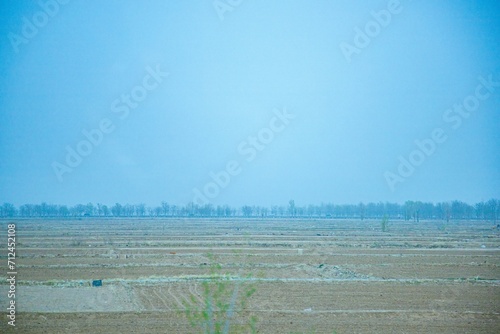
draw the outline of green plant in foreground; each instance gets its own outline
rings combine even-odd
[[[256,333],[256,318],[253,316],[242,317],[242,312],[245,308],[248,300],[256,291],[254,285],[247,282],[243,282],[241,277],[232,277],[227,274],[220,275],[221,265],[215,262],[210,267],[210,277],[202,282],[202,290],[201,297],[193,294],[190,297],[190,303],[184,302],[184,312],[190,324],[194,328],[201,329],[201,333],[212,334],[245,333],[243,332]],[[239,319],[238,324],[231,323],[237,316],[244,319]],[[213,256],[209,254],[209,259],[214,260]]]
[[[387,216],[388,215],[384,215],[383,219],[382,217],[381,226],[382,232],[387,232],[388,230],[388,226],[389,220]]]
[[[440,231],[444,231],[442,232],[446,231],[446,224],[440,224],[442,225],[438,226],[438,230]]]

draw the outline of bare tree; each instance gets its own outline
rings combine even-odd
[[[163,216],[167,216],[169,212],[170,206],[169,208],[169,204],[165,201],[164,200],[161,204],[161,205]]]
[[[288,209],[289,215],[293,217],[296,216],[296,211],[295,202],[293,199],[289,201],[289,205]]]

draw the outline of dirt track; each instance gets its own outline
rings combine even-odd
[[[16,332],[8,327],[5,315],[0,327],[0,331],[24,333],[195,333],[181,311],[192,295],[200,300],[200,285],[216,262],[221,265],[220,272],[229,276],[233,285],[250,273],[251,277],[240,284],[254,284],[256,292],[233,323],[252,315],[256,316],[258,333],[500,333],[500,233],[492,228],[492,223],[464,222],[390,222],[388,232],[382,232],[379,221],[307,220],[191,220],[177,219],[155,220],[107,220],[86,219],[70,221],[17,221],[18,311]],[[7,305],[6,287],[4,283],[0,288],[0,305]],[[103,279],[103,288],[90,288],[91,279]],[[5,260],[5,243],[2,239],[2,256]],[[1,221],[4,232],[7,221]]]

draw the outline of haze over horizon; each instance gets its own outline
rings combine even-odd
[[[145,5],[138,1],[69,1],[43,0],[39,2],[7,1],[0,2],[0,59],[0,204],[50,203],[73,205],[79,203],[144,203],[155,206],[162,201],[181,205],[194,201],[233,205],[283,205],[293,198],[297,204],[426,201],[434,202],[460,200],[471,204],[500,196],[500,3],[496,1],[362,1],[241,1],[238,5],[213,7],[217,1],[150,1]]]

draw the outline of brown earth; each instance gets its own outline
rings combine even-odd
[[[16,328],[8,326],[5,311],[0,327],[1,333],[200,333],[191,326],[184,313],[184,309],[199,310],[204,306],[203,283],[212,275],[222,276],[229,291],[239,286],[241,301],[247,288],[256,289],[243,309],[237,307],[231,322],[231,329],[248,324],[251,315],[256,318],[257,333],[500,333],[500,233],[488,222],[390,222],[388,232],[382,232],[380,221],[253,219],[161,219],[155,220],[123,219],[109,220],[88,218],[81,220],[15,220],[17,235],[17,254]],[[7,284],[0,284],[0,305],[7,306]],[[90,287],[92,279],[103,279],[103,287]],[[6,244],[2,238],[1,256],[6,263]],[[2,231],[13,221],[0,221]]]

